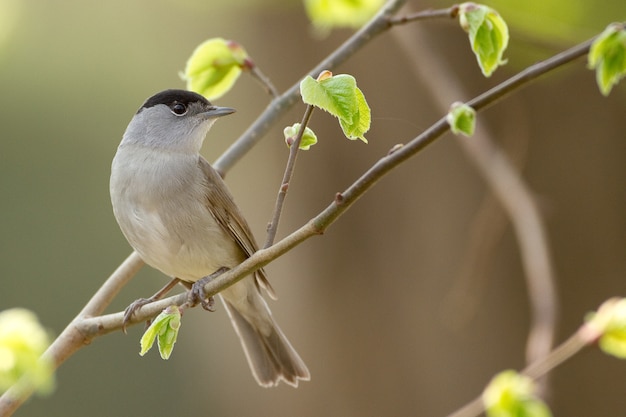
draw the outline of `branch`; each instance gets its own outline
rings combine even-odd
[[[43,356],[51,359],[55,368],[59,367],[62,363],[79,349],[90,343],[95,333],[83,329],[82,323],[92,316],[101,314],[119,292],[141,268],[145,264],[136,252],[133,252],[113,273],[97,291],[82,310],[52,343],[46,351]],[[25,384],[18,383],[0,397],[0,417],[10,416],[33,392],[32,388]],[[17,388],[19,386],[19,393]]]
[[[83,334],[77,333],[77,324],[85,320],[89,323],[87,317],[102,313],[110,303],[113,298],[142,266],[143,262],[136,252],[132,252],[124,263],[103,285],[81,312],[64,330],[44,354],[54,356],[54,363],[57,368],[70,355],[97,335],[105,333],[105,329],[119,329],[119,314],[105,316],[108,320],[103,328],[86,328],[81,325],[81,331],[87,331]],[[215,163],[214,167],[222,176],[265,135],[271,126],[298,101],[299,81],[280,97],[274,99],[262,114],[248,129]],[[323,70],[331,70],[348,59],[375,37],[390,27],[388,20],[408,0],[390,0],[373,19],[308,73],[314,77]],[[12,389],[0,396],[0,417],[9,416],[31,395],[32,391],[19,396]],[[122,280],[113,279],[117,272],[126,265],[131,272]],[[258,71],[251,74],[267,86],[271,94],[275,96],[275,92],[265,81],[265,76]],[[141,311],[152,311],[152,307],[146,306]],[[142,312],[138,317],[145,317]],[[157,312],[149,317],[157,316]]]
[[[440,137],[450,129],[445,117],[443,117],[424,132],[405,145],[396,146],[385,156],[380,159],[366,172],[342,193],[338,193],[332,203],[304,226],[271,247],[257,252],[236,268],[221,275],[205,287],[208,293],[212,293],[216,288],[221,289],[226,287],[242,277],[265,265],[310,237],[324,233],[329,226],[333,223],[379,180],[390,171],[420,151]],[[592,41],[588,41],[564,52],[530,67],[470,101],[469,104],[478,111],[482,110],[501,99],[513,91],[527,84],[532,80],[558,67],[566,64],[586,54]],[[245,273],[240,273],[243,268]]]
[[[272,261],[309,238],[322,233],[347,210],[368,190],[391,170],[416,154],[450,129],[444,116],[424,132],[404,146],[396,146],[342,193],[338,193],[327,208],[306,224],[271,247],[257,252],[237,267],[223,274],[205,286],[206,294],[215,294]],[[101,313],[125,284],[144,264],[134,251],[97,292],[81,312],[53,343],[44,355],[52,357],[57,367],[75,351],[98,335],[122,328],[123,313],[90,318],[89,316]],[[493,103],[537,77],[586,53],[591,42],[589,41],[531,67],[483,94],[468,103],[478,111]],[[297,99],[297,85],[277,99],[273,101],[263,114],[226,153],[216,164],[218,171],[225,172],[266,133],[272,123]],[[315,74],[324,69],[330,69],[344,61],[373,37],[390,27],[388,16],[395,12],[405,1],[398,0],[389,2],[371,22],[310,73]],[[161,311],[164,305],[178,304],[179,300],[186,299],[185,293],[147,305],[138,311],[133,321],[143,321]],[[18,398],[13,390],[8,390],[0,399],[0,416],[9,416],[27,399],[30,393]]]
[[[519,241],[531,304],[531,329],[527,343],[526,356],[528,363],[538,360],[549,351],[553,341],[556,327],[558,301],[555,287],[552,264],[549,253],[548,240],[539,211],[530,192],[504,154],[484,135],[477,135],[469,141],[462,141],[464,148],[478,166],[493,190],[496,192],[512,219],[516,235]],[[594,39],[591,39],[539,63],[535,64],[494,88],[466,103],[476,109],[484,108],[498,101],[512,91],[546,73],[586,55]]]
[[[266,90],[272,97],[273,100],[279,97],[279,93],[271,81],[259,68],[253,61],[250,60],[246,62],[247,67],[245,67],[249,69],[251,76],[256,79]]]
[[[259,250],[235,268],[229,270],[207,284],[205,290],[207,295],[213,295],[274,260],[309,238],[323,233],[367,191],[390,171],[422,150],[449,130],[445,115],[425,131],[405,145],[397,145],[386,155],[381,158],[367,171],[343,192],[337,194],[332,202],[321,212],[300,228],[269,248]],[[589,47],[589,41],[552,58],[534,65],[486,92],[470,102],[475,102],[474,108],[478,111],[482,110],[514,90],[528,83],[533,79],[552,70],[560,65],[564,65],[585,54],[585,49]],[[121,329],[123,312],[103,316],[83,319],[80,329],[91,337]],[[147,305],[138,310],[131,320],[132,323],[141,322],[157,315],[163,308],[173,304],[180,305],[186,301],[186,294],[182,293]],[[528,72],[534,77],[527,77]]]
[[[449,17],[450,18],[456,18],[458,14],[459,8],[458,4],[446,9],[431,10],[427,10],[418,12],[403,16],[388,19],[391,25],[400,25],[422,20],[427,20],[432,19]]]
[[[594,342],[596,335],[589,332],[587,326],[583,325],[576,332],[560,345],[550,352],[544,357],[531,364],[521,371],[521,374],[525,375],[536,381],[544,377],[551,371]],[[461,408],[447,417],[474,417],[478,416],[485,411],[481,394]]]
[[[526,362],[531,363],[546,355],[552,347],[557,325],[558,298],[547,236],[540,213],[532,194],[518,172],[504,152],[499,148],[484,125],[479,123],[474,136],[469,140],[462,138],[458,141],[462,148],[478,169],[489,186],[505,209],[512,222],[518,242],[528,290],[531,315],[530,329],[526,347]],[[410,32],[395,32],[400,43],[405,49],[412,60],[414,70],[425,80],[424,86],[430,89],[432,95],[442,110],[447,109],[451,103],[466,95],[456,76],[421,42],[415,40],[420,38],[419,27],[411,27]],[[586,53],[590,43],[588,42],[531,67],[497,87],[505,95],[514,88],[546,72],[548,68],[554,68]],[[469,103],[473,106],[482,106],[484,94]]]
[[[537,63],[529,67],[495,87],[466,103],[477,110],[495,103],[507,95],[514,90],[534,79],[574,60],[584,56],[588,53],[591,45],[595,39],[595,37],[584,42],[545,60]]]
[[[274,242],[282,210],[291,179],[293,175],[294,168],[301,141],[314,109],[314,106],[308,105],[305,111],[298,133],[290,147],[289,155],[282,182],[279,190],[272,219],[268,225],[268,231],[266,241],[263,247],[266,248],[270,247]]]
[[[282,95],[271,102],[265,110],[257,119],[226,151],[213,165],[213,166],[222,176],[266,134],[272,125],[294,105],[299,99],[299,80]],[[408,0],[390,0],[370,22],[364,26],[307,74],[315,78],[324,70],[331,70],[343,63],[374,38],[392,27],[390,19]]]

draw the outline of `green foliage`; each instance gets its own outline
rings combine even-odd
[[[181,312],[178,306],[173,305],[168,307],[160,313],[145,332],[140,341],[141,348],[140,353],[141,356],[145,355],[152,347],[156,338],[158,344],[159,352],[163,360],[167,360],[170,356],[177,339],[178,332],[181,324]]]
[[[453,133],[456,134],[462,134],[469,137],[473,135],[475,129],[476,111],[470,106],[460,102],[454,102],[452,105],[446,117],[447,121],[450,126]]]
[[[603,95],[607,96],[610,92],[613,86],[618,83],[620,79],[626,76],[626,25],[619,23],[613,23],[606,28],[603,33],[598,36],[591,46],[588,56],[588,63],[590,68],[596,70],[596,77],[597,83]]]
[[[315,145],[317,142],[317,137],[315,133],[308,127],[306,127],[300,142],[299,149],[302,150],[309,150],[311,146]],[[290,148],[298,134],[300,130],[301,124],[296,122],[294,125],[286,127],[283,131],[286,143]]]
[[[548,407],[539,399],[535,395],[535,385],[532,379],[526,376],[520,374],[512,370],[506,370],[496,375],[491,381],[485,390],[482,396],[486,411],[487,417],[550,417],[551,413]]]
[[[310,19],[316,27],[322,30],[326,30],[338,27],[344,27],[357,28],[361,26],[374,16],[383,4],[385,0],[306,0],[305,3],[307,13]]]
[[[299,88],[304,102],[322,109],[328,112],[339,119],[344,135],[351,140],[359,139],[366,143],[368,142],[364,135],[370,129],[371,116],[370,109],[361,90],[357,87],[355,78],[350,75],[342,74],[334,76],[326,70],[316,80],[309,76],[302,80]]]
[[[589,314],[586,319],[586,324],[591,327],[600,335],[599,342],[599,347],[606,353],[621,359],[626,359],[626,298],[611,298],[601,305],[597,312]]]
[[[0,312],[0,392],[4,391],[18,382],[34,387],[39,393],[48,394],[54,389],[54,367],[51,361],[40,357],[50,344],[48,334],[31,311],[19,308],[15,308]]]
[[[231,89],[243,70],[249,64],[249,57],[245,50],[238,43],[220,38],[212,38],[199,45],[188,60],[182,77],[187,83],[187,89],[198,93],[212,100],[222,96]]]
[[[488,77],[501,65],[507,63],[502,57],[508,45],[509,39],[508,25],[494,9],[484,5],[468,2],[459,5],[459,21],[462,28],[468,32],[471,46],[483,74]]]

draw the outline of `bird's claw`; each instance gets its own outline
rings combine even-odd
[[[123,321],[122,325],[122,329],[125,334],[127,333],[127,326],[135,313],[142,307],[154,301],[152,298],[140,298],[131,303],[125,310],[124,313]]]
[[[208,283],[229,269],[225,267],[222,267],[215,272],[194,282],[188,294],[187,304],[192,307],[198,304],[201,304],[202,308],[213,313],[215,310],[215,301],[213,296],[207,296],[204,287]]]

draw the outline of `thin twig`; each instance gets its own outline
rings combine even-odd
[[[259,141],[267,133],[271,126],[299,100],[299,80],[283,94],[271,102],[265,110],[233,144],[215,162],[213,166],[222,176]],[[323,70],[332,70],[349,58],[374,38],[392,27],[389,20],[408,0],[391,0],[386,3],[376,16],[315,67],[307,74],[315,78]]]
[[[264,74],[254,62],[249,59],[246,63],[246,67],[250,72],[250,73],[266,90],[272,97],[272,99],[277,99],[279,96],[279,92],[268,77]]]
[[[595,37],[564,51],[529,67],[495,87],[485,92],[466,103],[475,109],[481,109],[494,104],[514,90],[521,86],[538,77],[549,72],[554,69],[586,55],[589,51],[591,45],[595,39]]]
[[[389,19],[389,23],[392,25],[401,25],[414,22],[416,21],[443,18],[454,18],[458,15],[459,7],[458,5],[453,5],[452,7],[444,9],[426,10],[402,16],[394,17]]]
[[[540,213],[536,205],[532,194],[516,169],[504,152],[496,145],[488,130],[479,122],[474,136],[469,140],[461,137],[458,142],[467,155],[474,163],[510,217],[519,244],[531,309],[531,324],[526,346],[527,363],[531,363],[546,355],[551,349],[556,331],[558,304],[558,300],[547,235]],[[466,95],[456,76],[422,42],[416,41],[420,36],[420,27],[413,26],[407,31],[398,31],[393,33],[407,52],[408,56],[413,57],[413,69],[420,74],[421,78],[429,81],[424,83],[442,110],[447,109],[451,103],[462,98]],[[565,59],[576,58],[587,50],[587,46],[573,48],[575,53],[564,53],[529,68],[498,86],[505,95],[508,88],[529,80],[543,73],[546,67],[552,67]],[[470,103],[481,106],[481,100],[474,99]]]
[[[488,278],[487,270],[491,264],[492,255],[507,228],[511,223],[507,213],[492,189],[484,197],[469,226],[467,246],[451,288],[443,299],[441,311],[442,318],[450,327],[457,328],[468,323],[475,315],[483,297]],[[517,126],[514,130],[508,131],[503,144],[502,151],[509,155],[516,172],[520,170],[526,160],[529,137],[528,129],[523,128],[529,124],[517,100],[506,107],[505,117],[512,126]],[[467,141],[467,139],[456,136],[457,141]],[[418,38],[411,30],[411,40]],[[481,135],[490,133],[478,131]]]
[[[416,154],[449,130],[449,126],[444,116],[429,128],[406,145],[397,147],[378,161],[346,190],[338,194],[329,206],[306,224],[271,247],[258,251],[235,268],[226,272],[207,284],[204,289],[208,297],[215,294],[277,258],[309,238],[322,233],[347,210],[368,190],[389,171]],[[91,318],[84,318],[89,311],[103,310],[121,287],[112,276],[96,294],[79,315],[70,324],[48,350],[46,355],[52,355],[57,366],[78,348],[98,335],[121,329],[123,321],[123,313]],[[535,78],[584,54],[590,45],[589,41],[547,60],[534,65],[508,80],[484,93],[469,103],[475,102],[474,108],[479,111]],[[186,294],[180,294],[145,306],[132,317],[131,322],[135,323],[155,317],[163,308],[173,304],[180,305],[186,301]],[[15,393],[9,390],[0,399],[0,416],[5,417],[10,416],[29,396],[16,397]],[[142,264],[134,251],[125,262],[131,265],[119,280],[123,284]],[[98,307],[90,306],[97,301]],[[123,264],[114,274],[123,269]]]
[[[51,360],[55,368],[59,367],[62,363],[79,349],[88,344],[96,333],[93,329],[85,329],[83,323],[87,318],[100,315],[113,299],[138,271],[145,264],[136,252],[132,252],[126,260],[122,263],[96,292],[82,310],[52,343],[43,355]],[[34,390],[26,384],[19,383],[15,385],[21,387],[19,393],[14,387],[5,392],[0,398],[0,416],[5,417],[12,415],[31,394]]]
[[[530,191],[515,171],[504,154],[495,148],[492,142],[487,141],[484,135],[477,135],[471,140],[463,143],[464,147],[483,172],[492,189],[501,197],[501,201],[511,216],[520,247],[531,304],[531,328],[527,343],[526,352],[527,364],[536,361],[548,352],[553,342],[556,327],[558,299],[547,235],[537,206]],[[593,41],[591,39],[526,69],[498,86],[496,95],[493,88],[467,103],[476,109],[492,105],[511,91],[556,68],[586,55]]]
[[[545,356],[525,368],[520,373],[529,377],[536,381],[541,379],[554,369],[592,343],[594,341],[584,336],[585,330],[584,325],[575,333]],[[478,416],[485,411],[482,395],[480,395],[461,408],[452,413],[447,417],[474,417]]]
[[[450,129],[444,117],[410,142],[406,146],[398,147],[382,158],[347,189],[343,193],[339,193],[328,207],[302,227],[269,248],[258,251],[235,268],[228,271],[209,283],[205,288],[207,295],[215,294],[277,258],[309,238],[322,233],[362,196],[368,190],[387,173],[440,137]],[[123,313],[116,313],[114,322],[108,322],[109,327],[105,329],[100,317],[86,318],[81,314],[93,311],[103,311],[128,279],[143,265],[137,254],[133,252],[126,261],[130,266],[123,274],[129,274],[114,281],[111,277],[96,294],[79,315],[70,324],[48,350],[55,349],[66,353],[54,358],[56,367],[85,343],[89,343],[95,336],[122,328]],[[590,41],[531,67],[469,102],[477,111],[484,108],[537,77],[584,54],[589,49]],[[370,36],[355,39],[351,47],[358,49],[373,36],[388,27],[387,14],[395,12],[405,1],[392,1],[387,4],[382,14],[384,21],[379,20],[380,15],[373,20],[378,23],[368,25],[372,30]],[[26,400],[27,396],[16,399],[10,389],[0,399],[0,416],[8,417]],[[221,170],[228,168],[255,144],[255,139],[242,141],[231,154],[222,160]],[[133,318],[133,322],[143,321],[159,313],[152,311],[153,304],[173,303],[187,295],[181,294],[144,306]],[[334,60],[336,53],[323,63],[317,73],[324,69],[333,68],[338,62]],[[272,123],[283,111],[277,111],[263,123]],[[340,58],[344,60],[355,51],[342,53]],[[267,127],[263,127],[260,132],[265,133]],[[152,312],[149,317],[144,314],[148,311]],[[277,99],[269,107],[277,105]],[[255,133],[248,133],[252,139]],[[268,118],[268,110],[263,114]]]
[[[206,295],[213,295],[267,264],[311,237],[325,232],[328,227],[333,223],[378,181],[384,177],[388,172],[418,153],[449,130],[449,126],[444,116],[425,131],[405,145],[396,147],[380,159],[343,192],[336,195],[334,199],[325,209],[299,229],[268,248],[260,250],[247,259],[238,266],[224,273],[206,285],[205,289]],[[517,75],[480,95],[481,99],[479,105],[473,107],[478,111],[482,110],[514,90],[510,88],[511,80],[518,79]],[[538,76],[554,69],[559,65],[545,65],[541,61],[521,73],[531,72],[536,75],[514,85],[519,88]],[[149,316],[142,314],[152,303],[140,309],[133,318],[133,322],[145,321]],[[576,58],[570,54],[558,54],[562,66]],[[175,303],[178,295],[158,302],[165,302]],[[114,324],[117,328],[121,328],[121,317],[118,323]],[[570,50],[579,50],[580,45]],[[581,45],[589,45],[588,41]],[[579,56],[585,54],[578,51]],[[500,85],[507,90],[502,91]],[[553,57],[548,60],[553,62]]]
[[[307,105],[299,130],[293,142],[290,146],[289,155],[284,174],[277,197],[274,211],[270,222],[268,225],[266,242],[263,247],[266,248],[271,246],[274,242],[286,196],[293,173],[301,141],[314,109],[313,105]]]
[[[144,264],[136,252],[132,252],[122,266],[107,280],[90,301],[50,346],[45,355],[53,355],[56,368],[74,352],[97,335],[102,334],[105,329],[98,327],[103,323],[89,323],[85,326],[80,326],[81,333],[76,330],[88,317],[100,314],[106,309],[114,297],[125,285],[128,280],[120,281],[112,277],[125,265],[131,264],[130,273],[126,276],[129,281]],[[231,147],[219,159],[213,166],[222,176],[246,153],[258,142],[275,122],[291,107],[297,102],[299,87],[298,81],[283,95],[273,100],[265,111]],[[313,76],[318,74],[323,70],[331,70],[345,61],[375,37],[389,28],[388,18],[403,6],[407,0],[390,0],[372,20],[331,54],[309,73]],[[18,397],[13,390],[8,390],[0,398],[0,417],[7,417],[13,414],[32,393],[32,391]],[[121,329],[121,317],[118,313],[110,329]],[[156,316],[160,310],[148,316],[137,314],[143,321]],[[142,307],[141,313],[152,312],[151,305]],[[96,324],[96,328],[88,326],[92,324]]]
[[[321,212],[303,226],[270,247],[257,251],[238,266],[224,273],[204,286],[207,296],[213,295],[274,260],[309,238],[323,233],[366,192],[387,173],[422,150],[449,130],[445,115],[422,133],[405,145],[396,147],[380,159],[343,192],[337,194],[332,202]],[[474,107],[478,112],[511,92],[516,88],[520,88],[538,76],[550,71],[559,66],[553,64],[545,66],[545,62],[540,62],[519,73],[533,72],[534,77],[525,77],[523,82],[516,82],[514,88],[510,88],[511,80],[519,79],[519,74],[480,95],[481,99],[478,105]],[[184,303],[184,293],[143,306],[131,319],[132,323],[142,322],[154,316],[168,305]],[[87,325],[83,326],[83,330],[94,329],[100,334],[121,328],[123,312],[108,316],[111,320],[105,325],[96,324],[104,316],[86,320]],[[565,65],[577,57],[570,53],[558,54],[560,65]],[[567,51],[577,50],[578,57],[585,54],[580,51],[582,45],[589,46],[589,41]],[[547,60],[553,61],[554,57]]]

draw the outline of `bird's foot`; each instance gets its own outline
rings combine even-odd
[[[127,333],[127,327],[133,315],[142,307],[156,300],[152,298],[142,298],[138,299],[133,302],[125,309],[123,318],[122,329],[124,333]],[[149,320],[146,324],[149,325]]]
[[[127,307],[124,312],[124,316],[122,326],[123,333],[127,333],[127,326],[135,313],[142,307],[152,302],[156,301],[160,299],[165,295],[177,284],[181,282],[178,278],[174,278],[156,293],[149,298],[141,298],[136,300]],[[146,327],[150,326],[151,320],[146,321]]]
[[[204,289],[205,285],[229,269],[226,267],[222,267],[213,273],[193,283],[188,295],[187,305],[192,307],[200,303],[203,309],[213,312],[215,311],[215,301],[213,296],[207,297]]]

